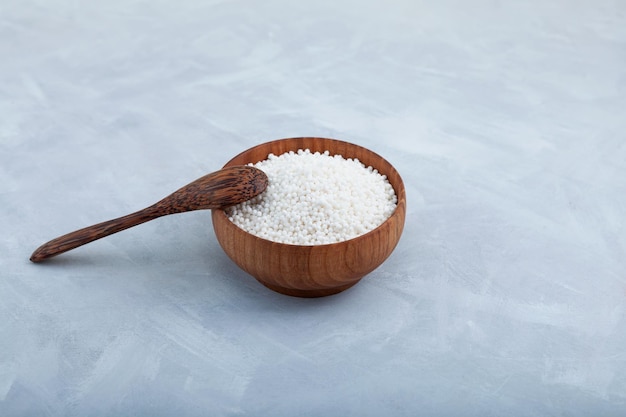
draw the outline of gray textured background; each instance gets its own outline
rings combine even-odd
[[[286,1],[2,0],[0,12],[0,416],[242,416],[419,416],[624,416],[626,405],[626,7],[625,1],[436,1]],[[309,301],[271,293],[232,264],[215,242],[208,211],[163,218],[85,246],[40,266],[27,262],[37,245],[65,232],[140,209],[199,176],[215,170],[240,151],[271,139],[308,135],[340,138],[371,148],[393,163],[405,179],[409,211],[404,236],[390,260],[352,289],[337,296]]]

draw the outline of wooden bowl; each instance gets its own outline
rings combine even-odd
[[[394,213],[381,225],[368,233],[349,240],[331,244],[303,246],[273,242],[250,234],[230,221],[222,209],[212,210],[212,221],[217,240],[227,255],[240,267],[267,287],[282,294],[303,297],[321,297],[341,292],[356,284],[361,278],[375,269],[385,261],[397,245],[404,226],[406,207],[406,198],[404,184],[399,174],[390,163],[372,151],[354,144],[332,139],[309,137],[276,140],[258,145],[237,155],[227,163],[225,167],[259,162],[266,159],[271,152],[277,155],[300,149],[338,154],[346,158],[357,158],[367,166],[372,166],[386,176],[396,192],[398,203]]]

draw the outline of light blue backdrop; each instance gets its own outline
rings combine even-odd
[[[617,416],[626,412],[626,3],[618,0],[490,1],[333,0],[145,1],[2,0],[0,16],[0,415],[5,416],[578,416]],[[403,176],[409,199],[404,237],[390,259],[353,289],[333,297],[311,300],[291,298],[267,290],[232,264],[215,241],[208,211],[163,218],[91,244],[38,266],[27,261],[36,246],[60,234],[145,207],[195,178],[215,170],[244,149],[272,139],[308,135],[341,138],[368,147],[392,162]]]

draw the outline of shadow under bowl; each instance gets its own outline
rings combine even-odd
[[[277,155],[306,148],[313,152],[329,151],[331,155],[340,155],[346,158],[357,158],[366,166],[371,166],[387,177],[397,196],[397,207],[391,216],[377,228],[357,237],[336,243],[320,245],[298,245],[279,243],[258,237],[245,231],[230,221],[222,208],[212,210],[212,221],[217,240],[227,255],[241,268],[267,287],[282,294],[301,297],[318,297],[336,294],[349,288],[384,262],[396,247],[404,227],[406,208],[406,196],[403,181],[393,166],[379,155],[363,147],[340,140],[312,137],[302,137],[276,140],[258,145],[243,152],[231,159],[224,167],[254,163],[267,159],[270,153]]]

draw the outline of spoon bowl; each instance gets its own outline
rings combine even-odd
[[[313,152],[329,151],[331,155],[341,155],[345,158],[357,158],[367,166],[371,166],[387,177],[394,189],[398,200],[394,213],[381,225],[365,234],[346,241],[322,245],[295,245],[279,243],[261,238],[247,232],[230,221],[223,209],[212,209],[213,227],[218,241],[225,252],[237,265],[267,287],[282,294],[303,297],[320,297],[338,293],[352,287],[363,277],[377,268],[389,257],[399,241],[404,226],[406,207],[406,198],[404,185],[399,174],[392,165],[376,153],[357,145],[334,139],[307,137],[278,140],[258,145],[239,154],[229,161],[224,167],[254,163],[267,159],[270,153],[277,155],[300,149],[309,149]]]

